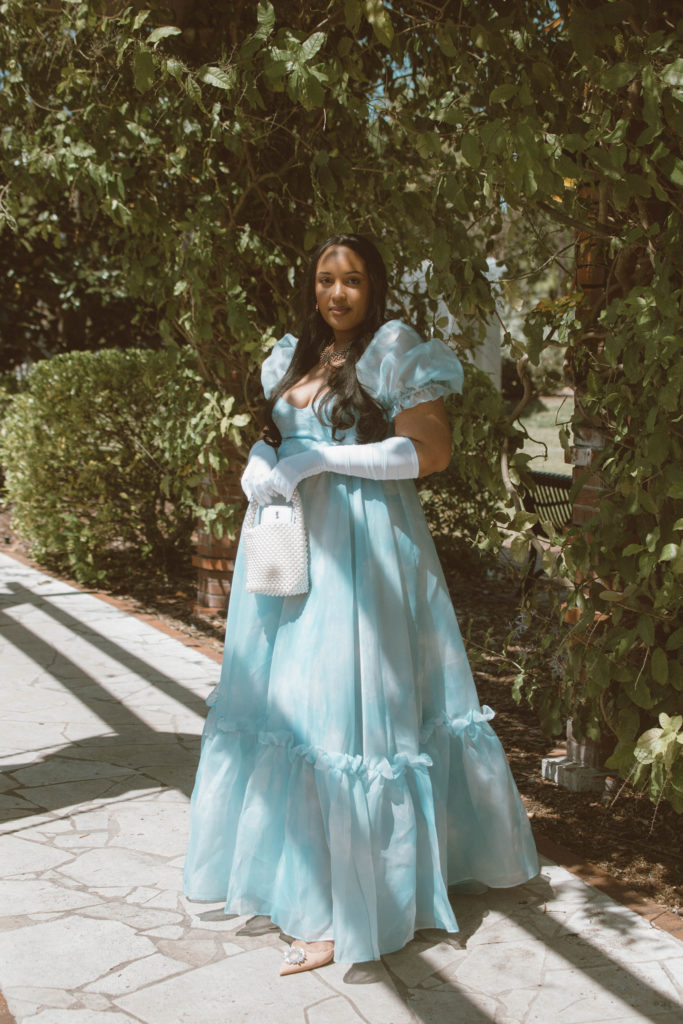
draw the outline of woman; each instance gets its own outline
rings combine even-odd
[[[539,869],[529,825],[498,739],[488,723],[494,712],[479,704],[446,585],[412,479],[445,468],[450,458],[450,432],[442,397],[462,389],[462,367],[453,352],[438,340],[426,342],[400,321],[384,322],[386,271],[376,247],[358,235],[336,235],[313,255],[304,290],[304,320],[299,340],[285,334],[262,365],[262,381],[268,404],[266,439],[253,447],[242,481],[247,496],[265,504],[299,489],[310,539],[310,593],[295,597],[266,597],[245,592],[242,548],[236,560],[221,679],[210,703],[192,806],[184,891],[191,900],[226,900],[226,913],[265,915],[294,939],[280,973],[311,969],[333,960],[360,963],[401,948],[420,927],[458,931],[447,893],[447,885],[513,886],[532,878]]]

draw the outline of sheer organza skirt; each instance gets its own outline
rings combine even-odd
[[[465,651],[438,559],[412,482],[377,482],[323,473],[300,484],[310,543],[311,590],[301,597],[275,598],[249,594],[243,589],[243,556],[238,553],[227,626],[225,654],[220,683],[212,695],[191,809],[191,831],[184,878],[185,895],[194,900],[225,900],[226,913],[269,915],[288,935],[309,940],[334,938],[336,960],[358,963],[401,948],[418,928],[457,929],[446,886],[474,878],[493,887],[518,885],[537,874],[538,863],[528,821],[500,744],[490,724],[494,712],[479,705]],[[284,440],[282,457],[313,442],[305,425],[311,409],[285,413],[304,423],[300,436]]]

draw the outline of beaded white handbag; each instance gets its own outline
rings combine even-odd
[[[268,596],[289,596],[307,593],[309,589],[308,546],[301,500],[296,488],[291,497],[291,516],[274,517],[264,522],[263,510],[254,499],[250,502],[244,523],[244,536],[247,591]]]

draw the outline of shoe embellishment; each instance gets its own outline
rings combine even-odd
[[[283,959],[285,963],[296,965],[306,962],[306,951],[299,947],[291,946],[288,951],[283,954]]]

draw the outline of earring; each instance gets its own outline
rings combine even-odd
[[[318,312],[319,312],[319,306],[317,302],[315,306],[315,311]]]

